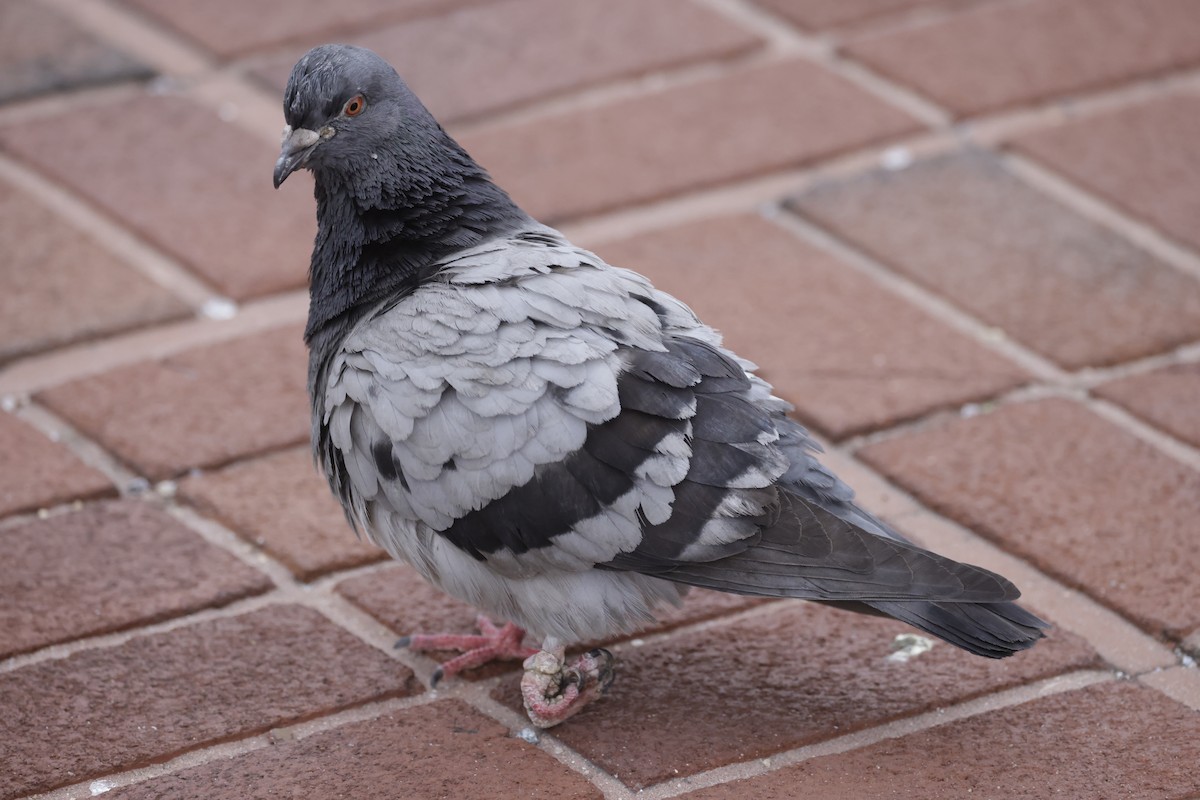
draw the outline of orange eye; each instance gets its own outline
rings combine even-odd
[[[365,109],[366,105],[365,98],[361,95],[357,95],[348,100],[344,107],[343,112],[345,116],[352,117],[359,115]]]

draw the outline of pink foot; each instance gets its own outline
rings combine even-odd
[[[481,635],[429,635],[417,634],[404,637],[397,641],[396,647],[406,647],[418,651],[443,650],[456,650],[463,651],[460,655],[440,665],[431,676],[431,687],[435,687],[443,677],[451,677],[467,669],[496,660],[517,660],[524,659],[538,652],[536,648],[523,646],[525,631],[510,622],[500,628],[482,614],[475,619]]]
[[[578,712],[587,704],[607,690],[614,678],[613,657],[606,649],[595,649],[581,656],[570,665],[566,665],[563,648],[538,651],[523,662],[525,671],[521,685],[525,708],[532,723],[539,728],[548,728],[560,723]]]

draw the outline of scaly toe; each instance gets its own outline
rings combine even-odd
[[[431,677],[431,687],[435,687],[444,677],[451,677],[467,669],[497,660],[522,660],[538,651],[522,644],[526,632],[512,623],[499,627],[480,614],[476,622],[481,631],[481,635],[461,635],[457,634],[435,635],[416,634],[399,638],[396,648],[406,647],[415,651],[448,650],[458,650],[462,653],[437,667]]]
[[[541,651],[527,659],[521,687],[525,708],[532,723],[543,729],[560,723],[577,713],[590,702],[606,692],[614,679],[613,658],[609,650],[597,649],[589,652],[568,665],[564,663],[563,650]]]

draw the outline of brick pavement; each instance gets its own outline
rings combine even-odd
[[[0,7],[0,536],[0,798],[488,797],[1200,797],[1200,312],[1200,14],[1190,0],[652,0],[440,0],[305,2],[12,0]],[[395,637],[419,628],[470,628],[473,613],[354,538],[309,462],[303,378],[304,269],[314,224],[307,176],[271,192],[282,80],[298,52],[327,39],[360,42],[383,51],[518,200],[612,262],[640,270],[690,303],[771,379],[829,445],[829,460],[868,504],[925,545],[1009,574],[1055,630],[1036,650],[997,663],[940,646],[905,663],[887,659],[900,625],[793,602],[762,602],[701,591],[657,627],[612,645],[622,665],[612,696],[557,729],[524,738],[513,666],[490,666],[429,691],[432,658],[391,649]]]

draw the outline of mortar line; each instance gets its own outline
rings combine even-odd
[[[267,731],[186,751],[166,761],[129,769],[122,769],[78,782],[46,792],[29,796],[28,800],[78,800],[96,795],[90,787],[103,783],[106,787],[104,791],[138,784],[184,771],[189,769],[232,759],[272,747],[282,740],[301,740],[348,725],[430,704],[438,699],[428,697],[429,692],[414,695],[366,702],[296,723],[279,725]]]
[[[195,274],[173,258],[159,250],[119,222],[60,184],[17,161],[7,154],[0,153],[0,177],[12,185],[27,192],[53,213],[98,244],[124,266],[161,287],[195,311],[201,311],[206,304],[221,297],[220,292],[203,278]]]
[[[1035,160],[1013,150],[1002,150],[999,155],[1009,169],[1028,184],[1063,204],[1081,216],[1110,230],[1190,277],[1200,280],[1200,255],[1118,208],[1099,195],[1080,186]]]
[[[217,619],[238,616],[272,606],[289,604],[295,602],[292,595],[286,590],[276,587],[260,594],[241,597],[221,606],[207,606],[166,619],[147,623],[131,623],[131,627],[107,633],[86,635],[69,641],[45,646],[32,652],[6,657],[0,661],[0,675],[39,664],[62,660],[84,651],[108,649],[120,646],[132,640],[164,633]]]
[[[880,428],[844,438],[831,444],[850,455],[855,455],[861,450],[872,445],[939,427],[951,421],[983,413],[1009,405],[1025,403],[1050,398],[1067,398],[1079,401],[1084,399],[1083,391],[1066,385],[1042,382],[1035,382],[1002,391],[985,400],[960,404],[957,408],[935,408],[925,413]]]
[[[1059,384],[1066,382],[1068,374],[1049,359],[1011,338],[998,328],[979,319],[914,280],[891,269],[847,240],[820,227],[793,211],[781,207],[769,218],[782,228],[813,244],[856,269],[877,284],[908,300],[915,306],[1021,367],[1039,380]]]
[[[864,748],[882,741],[920,733],[951,723],[1062,693],[1083,689],[1096,684],[1113,680],[1111,673],[1092,670],[1078,670],[985,695],[938,709],[884,723],[837,737],[762,758],[731,764],[651,786],[637,793],[638,800],[664,800],[700,789],[761,776],[813,759]]]
[[[549,730],[534,728],[526,717],[492,698],[490,686],[474,683],[470,692],[464,692],[462,699],[478,711],[505,726],[516,736],[528,742],[527,736],[532,735],[537,738],[532,744],[567,768],[585,778],[608,800],[633,800],[635,794],[617,778],[578,751],[566,744]]]
[[[217,62],[204,50],[168,28],[133,9],[117,5],[109,0],[91,0],[81,3],[76,0],[40,0],[43,4],[71,19],[89,32],[156,70],[172,76],[192,75],[212,69]]]
[[[1028,132],[1086,120],[1122,109],[1138,106],[1157,98],[1171,96],[1179,93],[1200,91],[1200,66],[1181,69],[1170,73],[1133,78],[1125,82],[1097,87],[1073,95],[1059,96],[1028,105],[999,110],[959,120],[957,126],[973,141],[981,146],[992,147]]]
[[[956,121],[953,113],[939,105],[931,98],[912,88],[899,83],[863,63],[834,51],[822,65],[881,100],[908,113],[935,130],[950,130]]]
[[[669,197],[626,205],[619,208],[567,219],[555,225],[565,234],[578,243],[594,247],[600,244],[667,227],[724,215],[751,213],[777,207],[781,197],[793,195],[818,183],[839,178],[850,178],[879,168],[886,153],[901,150],[918,157],[934,156],[957,148],[960,142],[952,132],[919,131],[866,144],[852,150],[822,157],[800,165],[693,189]]]
[[[311,588],[323,590],[336,590],[336,586],[344,581],[367,577],[389,570],[393,565],[403,563],[389,556],[383,559],[355,565],[329,571],[315,577],[308,583]],[[346,532],[347,537],[353,534],[347,525]]]
[[[1072,374],[1063,382],[1036,382],[1004,391],[984,401],[962,404],[958,410],[938,408],[880,429],[848,437],[837,442],[837,446],[851,455],[871,445],[925,430],[962,416],[969,407],[983,408],[991,406],[1000,407],[1055,397],[1066,398],[1083,405],[1098,415],[1190,469],[1200,472],[1200,449],[1141,418],[1116,402],[1091,394],[1092,389],[1108,380],[1145,374],[1171,364],[1195,362],[1200,356],[1194,343],[1173,352],[1122,365],[1120,370],[1087,370],[1085,375]]]
[[[943,4],[913,6],[906,8],[899,8],[876,15],[836,24],[827,32],[841,42],[851,39],[858,39],[900,33],[933,25],[964,13],[968,13],[987,3],[994,7],[999,7],[1002,1],[1012,6],[1026,3],[1030,0],[958,0],[954,2],[948,0]]]
[[[266,549],[258,547],[239,535],[234,530],[215,519],[205,515],[191,506],[174,501],[173,497],[163,503],[164,509],[169,515],[213,546],[233,556],[243,563],[268,577],[276,590],[292,594],[302,593],[308,588],[292,574],[285,564],[274,557]]]
[[[1141,419],[1118,404],[1103,398],[1089,396],[1084,403],[1090,410],[1125,431],[1188,468],[1200,472],[1200,449],[1179,439]]]
[[[0,394],[21,397],[64,383],[135,363],[159,360],[190,349],[219,343],[291,324],[300,324],[306,319],[308,302],[307,290],[294,290],[273,295],[238,306],[235,315],[229,319],[200,317],[157,324],[126,332],[72,344],[15,360],[0,370]]]
[[[761,37],[773,49],[782,53],[804,54],[815,60],[822,54],[827,54],[833,45],[825,38],[800,31],[770,9],[742,0],[695,0],[700,4],[739,26]]]
[[[837,39],[800,30],[789,21],[767,9],[749,5],[745,0],[704,0],[707,5],[726,14],[730,18],[759,31],[784,52],[794,52],[821,66],[891,106],[898,108],[933,129],[946,129],[952,124],[952,115],[932,100],[911,89],[876,72],[861,63],[848,58],[838,52],[839,44]]]
[[[1073,384],[1083,389],[1090,391],[1108,382],[1152,372],[1174,365],[1200,363],[1200,341],[1195,341],[1164,351],[1103,367],[1085,367],[1072,374]]]
[[[767,47],[759,47],[741,54],[669,67],[630,77],[616,78],[543,99],[534,99],[513,108],[489,113],[449,123],[447,127],[455,138],[466,138],[472,135],[591,110],[624,101],[650,97],[656,94],[706,83],[758,68],[792,60],[792,54]]]
[[[444,687],[440,685],[436,690],[431,685],[431,677],[438,664],[431,659],[406,648],[395,648],[398,635],[382,622],[341,595],[332,587],[307,595],[306,605],[316,610],[336,625],[355,636],[366,644],[409,668],[426,691],[454,690],[458,687],[452,684]]]
[[[71,115],[77,118],[85,115],[88,109],[114,104],[142,96],[146,90],[146,82],[141,79],[128,79],[105,84],[80,86],[27,98],[17,98],[0,105],[0,127],[14,126],[51,117],[63,117]]]
[[[84,463],[106,476],[122,497],[130,496],[145,479],[92,438],[85,435],[67,420],[44,406],[29,400],[24,400],[13,413],[39,431],[52,441],[62,445]],[[146,480],[146,488],[150,485]]]
[[[1200,671],[1196,667],[1177,666],[1138,677],[1139,683],[1149,687],[1196,711],[1200,711]]]

